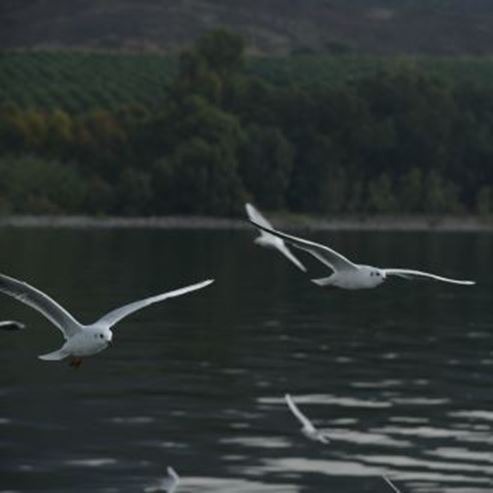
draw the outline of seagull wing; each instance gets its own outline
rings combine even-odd
[[[291,397],[290,394],[286,394],[285,397],[287,404],[291,411],[294,415],[301,423],[305,428],[308,428],[314,431],[315,431],[315,428],[311,422],[299,409]]]
[[[246,211],[249,218],[252,222],[262,227],[265,227],[269,229],[273,229],[272,225],[251,203],[246,203],[245,206]],[[259,231],[264,234],[263,230]]]
[[[180,481],[180,478],[176,472],[172,467],[168,467],[167,471],[168,473],[168,477],[162,480],[159,486],[159,491],[165,491],[168,493],[174,493]]]
[[[277,249],[282,253],[297,267],[304,272],[308,271],[307,270],[305,266],[299,261],[299,259],[294,256],[294,255],[283,242],[282,246]]]
[[[283,239],[288,243],[299,249],[306,251],[311,254],[321,262],[333,270],[343,271],[344,270],[357,270],[358,266],[339,253],[324,245],[313,242],[290,235],[261,225],[253,221],[251,221],[253,225],[265,231]]]
[[[21,330],[25,328],[25,325],[19,322],[15,321],[1,321],[0,324],[0,329],[3,330],[10,331],[14,331]]]
[[[57,327],[60,329],[66,339],[74,335],[82,329],[81,324],[67,311],[47,295],[30,285],[26,283],[2,274],[0,274],[0,291],[24,303],[40,312]]]
[[[306,268],[292,253],[286,246],[281,238],[263,229],[259,230],[263,237],[272,241],[272,246],[278,249],[282,253],[295,265],[304,272],[306,272]],[[251,222],[264,228],[271,230],[274,229],[272,225],[254,206],[249,203],[244,205]]]
[[[180,296],[184,294],[203,288],[215,281],[213,280],[207,280],[202,282],[191,285],[144,299],[120,307],[106,314],[97,321],[96,323],[110,328],[122,319],[134,312],[152,304],[171,298]]]
[[[179,483],[179,477],[175,470],[171,467],[169,466],[167,469],[168,476],[169,477],[164,480],[163,485],[164,489],[169,493],[174,493]]]
[[[403,269],[380,269],[387,275],[392,275],[400,277],[407,279],[420,278],[426,278],[449,283],[464,285],[473,285],[476,283],[474,281],[464,280],[460,280],[443,277],[433,274],[425,272],[415,270]]]
[[[394,492],[399,493],[401,493],[399,489],[394,485],[388,477],[384,475],[385,476],[382,476],[385,482],[392,488]]]

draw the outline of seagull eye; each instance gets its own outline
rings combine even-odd
[[[98,336],[102,339],[104,336],[101,334]]]

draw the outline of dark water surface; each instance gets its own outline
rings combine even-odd
[[[165,474],[165,465],[172,465],[183,479],[178,492],[212,492],[345,493],[390,491],[379,476],[389,474],[404,492],[480,493],[493,491],[493,236],[489,234],[379,233],[314,233],[307,236],[327,242],[360,262],[385,266],[422,268],[450,276],[477,279],[476,287],[394,280],[373,291],[325,291],[307,282],[303,274],[282,257],[252,244],[253,234],[247,231],[126,230],[4,230],[0,234],[0,271],[31,282],[54,297],[83,322],[91,322],[115,306],[213,276],[217,282],[208,289],[145,309],[122,321],[115,330],[115,346],[85,361],[77,371],[65,362],[43,362],[36,357],[61,346],[61,336],[39,313],[1,294],[1,318],[17,318],[30,326],[21,333],[0,333],[0,491],[31,492],[140,492]],[[282,400],[285,392],[291,393],[305,413],[320,427],[328,430],[333,441],[326,446],[307,441]],[[317,278],[325,269],[301,254]]]

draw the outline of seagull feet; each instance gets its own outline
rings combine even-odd
[[[79,368],[82,362],[82,359],[78,357],[73,357],[71,360],[69,365],[72,367],[77,368]]]

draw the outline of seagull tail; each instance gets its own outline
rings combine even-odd
[[[68,353],[62,348],[60,349],[43,355],[39,355],[38,358],[42,360],[50,361],[54,361],[61,360],[68,356]]]

